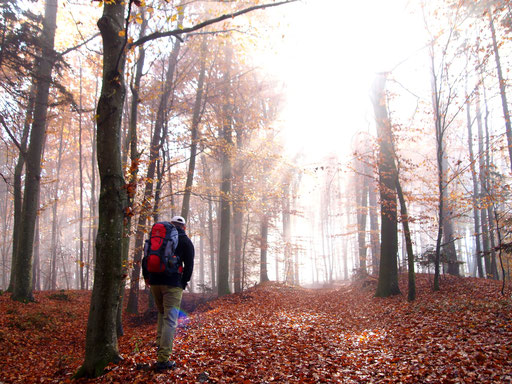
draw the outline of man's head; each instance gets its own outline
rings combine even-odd
[[[181,228],[185,229],[186,225],[186,222],[184,218],[180,216],[175,216],[171,219],[171,223],[176,226]]]

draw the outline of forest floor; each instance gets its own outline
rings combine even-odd
[[[71,377],[83,361],[85,333],[90,293],[81,291],[35,292],[36,303],[23,304],[11,301],[8,294],[0,295],[0,383],[208,383],[512,383],[512,309],[511,286],[507,287],[507,297],[500,296],[500,282],[469,278],[442,277],[441,292],[432,292],[429,276],[418,276],[418,299],[412,303],[406,301],[406,281],[401,285],[402,295],[384,299],[374,297],[375,281],[357,282],[329,289],[312,290],[275,283],[267,283],[250,289],[241,294],[231,295],[204,303],[188,316],[181,318],[175,342],[173,357],[178,364],[175,370],[161,373],[150,369],[156,355],[155,340],[155,313],[141,308],[144,312],[139,315],[124,315],[125,334],[118,343],[124,360],[120,364],[109,366],[105,375],[97,379],[72,381]],[[188,305],[194,306],[202,297],[197,295],[187,298]]]

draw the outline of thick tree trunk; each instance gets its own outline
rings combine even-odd
[[[397,223],[397,205],[395,169],[392,146],[392,139],[391,124],[387,112],[385,94],[385,84],[386,80],[385,75],[379,75],[374,84],[373,106],[376,120],[379,143],[378,166],[379,164],[379,184],[381,204],[381,253],[378,284],[376,294],[377,297],[386,297],[400,293],[398,282],[397,256],[398,250]]]
[[[203,101],[204,84],[206,69],[206,60],[207,48],[206,39],[204,37],[201,45],[200,68],[197,89],[192,118],[191,135],[191,149],[190,158],[182,206],[181,216],[187,220],[189,212],[190,202],[196,163],[197,149],[199,134],[199,125],[201,118],[201,112]]]
[[[26,168],[25,187],[21,220],[21,227],[18,250],[16,258],[16,273],[12,299],[23,301],[33,300],[32,289],[32,262],[35,225],[38,207],[41,172],[41,158],[45,140],[47,119],[49,92],[52,72],[56,57],[54,50],[54,44],[58,4],[57,0],[47,0],[45,8],[45,15],[43,23],[42,54],[37,64],[36,84],[36,93],[33,122],[30,137],[30,143],[26,155]]]
[[[103,15],[98,22],[103,40],[103,84],[97,110],[97,130],[98,162],[101,184],[99,203],[99,226],[96,242],[97,256],[95,268],[93,288],[86,335],[85,361],[75,377],[96,377],[102,374],[107,364],[119,361],[117,326],[117,317],[121,290],[124,278],[122,274],[122,248],[118,245],[122,242],[124,223],[124,209],[126,205],[126,191],[121,160],[120,135],[123,103],[125,95],[124,72],[125,57],[124,48],[124,38],[118,35],[123,30],[125,2],[104,3]]]

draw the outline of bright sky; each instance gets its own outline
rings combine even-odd
[[[266,10],[267,14],[278,13],[281,20],[278,29],[281,36],[275,37],[278,49],[265,58],[266,69],[287,83],[287,106],[282,115],[282,122],[288,150],[291,154],[304,149],[313,162],[333,151],[339,154],[350,152],[350,144],[355,131],[368,129],[372,124],[372,110],[369,97],[370,88],[377,72],[388,71],[420,48],[425,43],[421,35],[423,27],[420,15],[411,15],[409,0],[369,0],[365,1],[315,0],[304,0],[300,2]]]

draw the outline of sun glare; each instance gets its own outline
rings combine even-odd
[[[339,157],[349,156],[354,132],[368,130],[372,125],[373,114],[369,96],[370,88],[376,73],[391,70],[421,46],[422,39],[418,39],[420,26],[408,9],[406,0],[355,2],[342,2],[335,0],[309,0],[286,6],[276,11],[279,15],[270,17],[279,19],[278,36],[274,37],[274,51],[268,51],[264,59],[266,70],[284,82],[286,86],[286,105],[280,118],[287,152],[292,155],[302,151],[308,161],[317,162],[332,153],[336,153]]]

